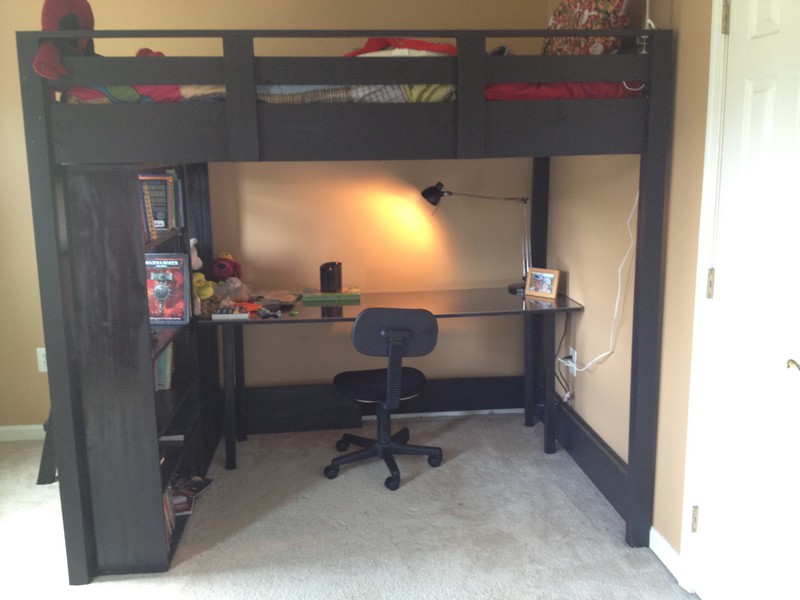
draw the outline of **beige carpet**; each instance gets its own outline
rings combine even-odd
[[[338,479],[326,480],[321,471],[333,455],[337,431],[252,436],[239,446],[238,470],[224,471],[220,451],[209,475],[215,482],[197,503],[170,571],[164,574],[99,577],[89,586],[67,586],[56,486],[34,486],[40,444],[20,442],[2,444],[0,504],[1,559],[6,581],[59,598],[169,598],[350,600],[383,598],[424,600],[473,599],[691,599],[649,549],[631,549],[624,542],[624,523],[563,449],[551,456],[542,452],[542,427],[524,428],[520,413],[402,420],[411,428],[412,442],[443,446],[445,462],[438,468],[429,467],[424,457],[398,457],[402,478],[400,489],[391,493],[382,484],[388,473],[380,460],[342,468]],[[373,422],[367,421],[363,432],[370,436]]]

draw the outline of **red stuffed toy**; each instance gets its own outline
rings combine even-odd
[[[62,63],[62,57],[85,56],[94,56],[93,42],[92,38],[64,38],[55,40],[46,40],[41,44],[34,60],[33,67],[36,73],[45,78],[53,80],[70,73]],[[86,0],[45,0],[41,18],[43,31],[90,30],[94,29],[94,18],[92,8]]]
[[[242,270],[240,264],[232,258],[231,253],[223,252],[213,262],[211,266],[211,280],[217,282],[222,282],[231,277],[240,278],[242,274]]]
[[[46,79],[54,80],[70,74],[62,61],[63,57],[92,56],[97,56],[94,50],[93,40],[89,38],[61,38],[42,42],[34,59],[33,66],[35,72]],[[92,9],[87,0],[44,0],[41,19],[43,31],[90,31],[94,29],[94,17]],[[163,53],[144,48],[137,52],[137,56],[163,56]]]

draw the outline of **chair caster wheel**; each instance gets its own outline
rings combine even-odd
[[[336,448],[339,452],[343,452],[347,450],[348,449],[350,444],[347,440],[343,439],[339,439],[336,443]]]
[[[339,473],[339,466],[329,465],[324,469],[324,475],[329,479],[333,479],[337,477]]]
[[[442,457],[440,456],[436,456],[432,455],[427,458],[428,464],[432,467],[438,467],[440,466],[442,462]]]
[[[394,491],[398,489],[400,484],[400,478],[391,476],[385,480],[385,487],[390,490]]]

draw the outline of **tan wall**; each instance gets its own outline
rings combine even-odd
[[[568,294],[586,307],[585,311],[573,319],[564,349],[572,347],[577,351],[579,367],[585,368],[596,358],[607,355],[585,371],[578,373],[574,381],[574,408],[623,459],[627,460],[632,321],[633,274],[631,267],[636,254],[633,250],[622,266],[630,241],[627,224],[637,196],[639,156],[575,157],[556,159],[552,163],[551,242],[550,260],[554,267],[568,272]],[[614,316],[618,285],[618,272],[622,264],[620,307],[616,324]],[[636,222],[635,213],[630,227],[635,236]],[[612,346],[612,327],[616,343]]]
[[[363,218],[368,195],[378,191],[405,194],[441,178],[453,189],[517,195],[531,192],[527,161],[508,161],[371,163],[306,165],[211,165],[216,248],[234,251],[257,286],[282,288],[314,284],[318,263],[336,258],[345,262],[345,279],[364,288],[463,287],[504,283],[515,274],[516,254],[504,238],[516,237],[499,210],[471,204],[421,217],[448,244],[428,253],[415,249],[413,277],[398,282],[392,271],[376,268],[385,264],[395,266],[399,275],[407,275],[392,252],[364,259],[351,231],[344,251],[340,238],[303,235],[287,240],[281,235],[297,226],[296,208],[317,210],[339,208],[327,223],[339,231],[344,223]],[[679,0],[652,0],[656,23],[678,30],[678,109],[671,189],[664,367],[655,526],[676,549],[679,545],[691,312],[691,294],[682,275],[693,266],[699,198],[707,68],[708,4]],[[5,383],[0,406],[0,425],[40,423],[48,413],[47,378],[36,371],[35,348],[43,344],[30,209],[13,31],[39,28],[40,3],[3,3],[0,72],[9,85],[0,109],[0,139],[6,154],[0,165],[0,201],[3,232],[0,241],[6,258],[0,269],[12,292],[4,295],[0,376]],[[232,2],[221,12],[218,2],[142,0],[134,4],[105,0],[92,0],[97,24],[101,29],[174,28],[519,28],[543,26],[554,0],[489,3],[479,0],[434,3],[425,0],[328,2],[315,0],[293,3],[259,0]],[[634,157],[561,159],[555,162],[553,176],[554,201],[550,266],[567,270],[570,293],[587,304],[587,312],[573,322],[571,335],[582,362],[606,350],[616,285],[616,269],[626,245],[625,222],[635,194],[638,162]],[[626,456],[629,382],[630,298],[626,297],[616,353],[595,371],[577,378],[576,407],[622,457]],[[479,321],[447,325],[433,369],[434,374],[521,372],[521,342],[513,320],[499,319],[489,327]],[[311,375],[304,350],[320,333],[306,328],[299,341],[278,338],[280,348],[295,343],[292,352],[268,354],[270,345],[257,339],[247,341],[264,352],[264,363],[286,366],[277,381],[322,380],[341,366],[341,339],[313,360],[322,366]],[[254,200],[290,213],[253,214]],[[477,255],[469,235],[486,235]],[[174,54],[172,42],[163,40],[153,45]],[[641,15],[643,2],[634,2],[634,14]],[[277,217],[289,219],[290,226],[279,226]],[[136,49],[122,47],[123,55]]]
[[[18,3],[0,2],[0,20],[2,31],[0,38],[0,78],[8,84],[0,100],[0,146],[3,156],[0,166],[0,250],[6,259],[0,262],[0,272],[4,281],[13,282],[11,290],[0,298],[0,312],[5,315],[0,322],[0,378],[3,382],[3,389],[0,395],[0,425],[42,423],[50,410],[46,375],[38,372],[35,348],[44,346],[29,191],[19,88],[19,73],[16,56],[15,30],[39,28],[39,2],[23,6]]]
[[[697,2],[693,0],[676,0],[672,3],[670,19],[677,35],[676,115],[672,159],[669,201],[663,352],[657,457],[656,495],[654,510],[654,527],[676,550],[680,549],[688,408],[697,245],[701,200],[708,89],[711,18],[711,2]]]

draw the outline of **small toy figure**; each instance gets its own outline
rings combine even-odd
[[[197,248],[197,244],[199,243],[197,238],[191,238],[190,241],[191,261],[190,262],[192,271],[198,271],[202,268],[203,264],[202,260],[199,256]]]

